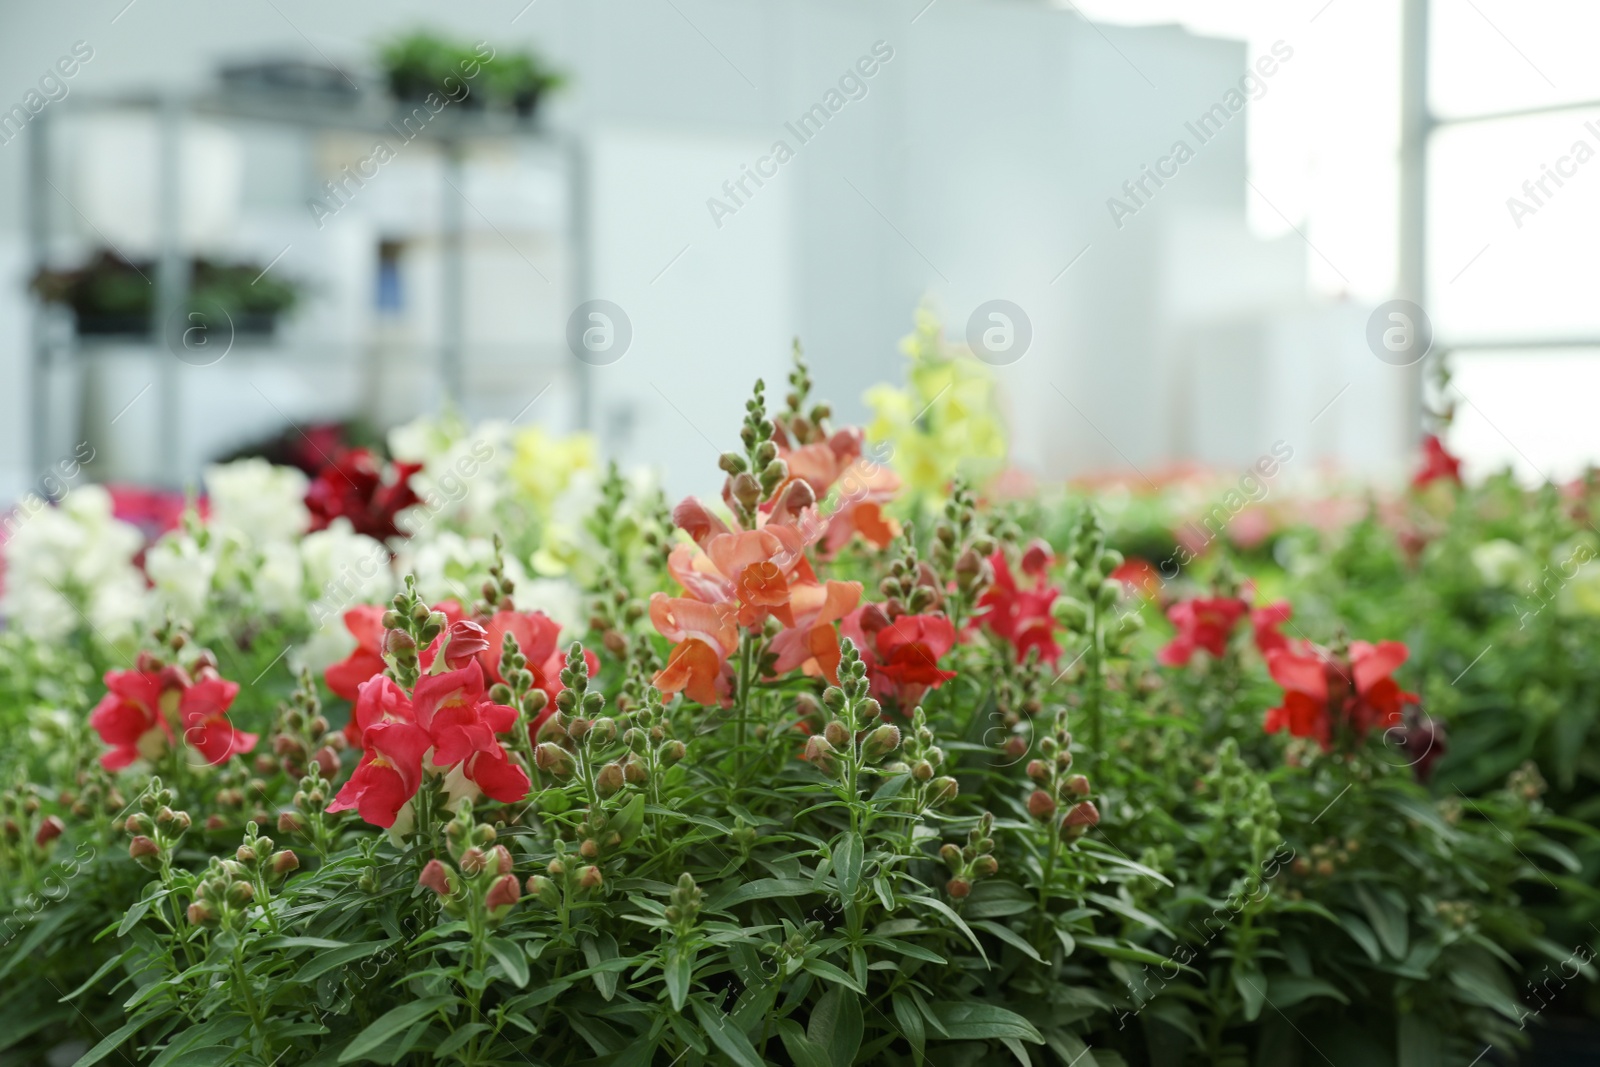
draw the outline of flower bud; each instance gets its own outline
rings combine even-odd
[[[190,904],[187,910],[187,918],[192,925],[206,927],[216,925],[217,917],[215,911],[209,903],[201,900],[197,900]]]
[[[1057,809],[1057,803],[1045,790],[1036,790],[1029,796],[1027,807],[1030,815],[1041,821],[1047,820],[1053,816]]]
[[[963,899],[970,895],[972,887],[971,882],[964,878],[957,877],[948,881],[946,887],[948,894],[958,900]]]
[[[988,877],[994,875],[998,870],[998,861],[994,856],[985,854],[977,857],[973,862],[973,872],[980,877]]]
[[[1090,828],[1098,824],[1101,815],[1092,801],[1082,801],[1073,807],[1063,820],[1062,829],[1070,840],[1080,836]]]
[[[597,866],[589,865],[580,869],[578,873],[578,884],[581,889],[592,889],[597,888],[603,884],[603,874]]]
[[[625,780],[623,771],[619,763],[613,762],[603,766],[596,778],[596,789],[602,797],[610,797],[622,788]]]
[[[249,867],[255,863],[257,856],[256,851],[248,845],[240,845],[236,851],[235,855],[236,861]]]
[[[1066,789],[1079,796],[1087,796],[1090,791],[1090,784],[1087,778],[1081,774],[1075,774],[1068,777],[1065,782]]]
[[[34,842],[36,846],[43,848],[62,834],[66,828],[63,822],[57,815],[51,815],[42,821],[34,837]]]
[[[932,802],[941,803],[954,799],[958,794],[959,790],[958,782],[953,777],[941,776],[930,783]]]
[[[161,850],[157,843],[149,837],[143,835],[139,835],[134,837],[130,843],[129,850],[129,855],[147,869],[154,870],[157,865],[155,861],[161,854]]]
[[[1029,760],[1026,769],[1026,774],[1028,778],[1036,783],[1042,784],[1049,779],[1051,772],[1049,766],[1044,760],[1038,759]]]
[[[236,907],[246,907],[254,901],[255,893],[249,881],[239,880],[230,883],[226,894],[228,903]]]
[[[804,752],[804,759],[816,766],[825,773],[831,771],[835,762],[834,758],[836,750],[823,735],[812,735],[807,741]]]
[[[867,759],[880,758],[899,747],[901,740],[899,728],[891,724],[882,724],[868,735],[863,751]]]
[[[939,854],[952,872],[959,870],[963,862],[962,850],[954,844],[947,843],[942,845]]]
[[[544,903],[552,903],[557,899],[558,889],[550,879],[542,875],[536,875],[529,876],[525,884],[526,892]]]
[[[670,765],[682,760],[686,754],[686,746],[681,740],[673,739],[662,745],[660,752],[660,757],[665,764]]]
[[[291,850],[285,849],[274,852],[270,861],[270,871],[276,877],[282,877],[299,868],[300,864],[297,855]]]
[[[459,858],[459,864],[461,872],[468,877],[474,877],[484,871],[488,864],[488,858],[482,850],[474,846],[465,850]]]
[[[1028,741],[1022,736],[1014,733],[1006,741],[1003,747],[1004,754],[1013,759],[1019,758],[1028,751]]]
[[[549,742],[538,744],[535,750],[535,762],[539,770],[549,773],[560,779],[572,773],[573,767],[569,754],[556,744]]]
[[[304,820],[295,812],[286,811],[279,814],[277,825],[278,831],[283,834],[302,833],[305,827]]]
[[[432,890],[441,897],[446,897],[451,895],[454,890],[452,873],[439,859],[432,859],[425,865],[418,880],[418,884]]]
[[[485,898],[485,906],[491,915],[497,916],[518,902],[521,896],[521,888],[517,879],[509,873],[496,879]]]
[[[128,816],[124,824],[127,831],[131,834],[146,836],[154,832],[154,825],[149,816],[141,812],[135,812]]]

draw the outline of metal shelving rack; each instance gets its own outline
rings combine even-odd
[[[49,264],[51,248],[50,199],[58,188],[51,175],[51,130],[70,113],[117,110],[155,114],[158,128],[158,251],[149,345],[158,349],[163,343],[163,325],[187,303],[190,268],[180,240],[180,206],[183,196],[180,151],[183,126],[194,118],[295,128],[309,135],[324,131],[393,136],[417,106],[367,91],[348,98],[289,91],[225,88],[207,93],[147,93],[95,98],[76,95],[34,118],[30,128],[26,209],[31,273]],[[567,188],[566,219],[562,230],[569,259],[569,307],[587,298],[590,282],[587,172],[581,142],[575,134],[554,131],[515,115],[452,104],[406,138],[434,143],[442,160],[440,328],[436,363],[448,401],[459,405],[465,392],[465,300],[463,182],[467,147],[474,143],[516,141],[545,148],[561,163]],[[42,471],[51,461],[47,416],[55,350],[40,308],[33,314],[31,378],[33,468]],[[158,390],[161,467],[167,480],[178,475],[177,360],[159,361]],[[591,420],[591,385],[587,365],[573,357],[579,425],[587,429]],[[78,357],[82,347],[75,338],[68,360]]]
[[[1598,100],[1575,101],[1458,116],[1443,116],[1433,113],[1428,99],[1431,0],[1404,0],[1402,8],[1402,118],[1399,295],[1427,309],[1427,230],[1429,149],[1433,138],[1441,129],[1483,122],[1530,117],[1600,107]],[[1440,338],[1436,331],[1430,356],[1443,359],[1456,352],[1520,349],[1600,348],[1600,335],[1559,337],[1531,334],[1484,337]],[[1423,398],[1420,363],[1408,378],[1409,431],[1420,436],[1422,430]]]

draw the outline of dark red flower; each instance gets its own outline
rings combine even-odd
[[[1012,645],[1019,663],[1023,661],[1030,650],[1037,649],[1041,659],[1054,665],[1062,652],[1052,635],[1057,625],[1050,608],[1060,593],[1057,588],[1046,584],[1044,572],[1048,559],[1048,546],[1039,552],[1037,541],[1023,557],[1024,571],[1036,576],[1032,589],[1019,588],[1002,550],[996,552],[988,559],[996,577],[977,603],[981,613],[976,620]]]
[[[307,491],[305,503],[311,513],[311,530],[325,529],[336,518],[347,518],[356,532],[384,541],[401,534],[395,522],[399,512],[421,501],[410,485],[410,480],[421,468],[421,464],[393,463],[387,473],[377,457],[368,449],[347,449],[339,453],[316,475]]]
[[[1422,465],[1413,478],[1412,485],[1419,488],[1441,479],[1447,479],[1459,484],[1461,480],[1460,474],[1461,460],[1448,452],[1437,435],[1430,434],[1424,438]]]
[[[1349,731],[1359,740],[1374,730],[1385,730],[1402,724],[1404,705],[1419,703],[1417,695],[1402,690],[1390,675],[1409,657],[1406,645],[1391,640],[1374,644],[1352,641],[1347,660],[1325,650],[1307,645],[1302,650],[1278,649],[1266,654],[1270,675],[1285,690],[1282,704],[1267,711],[1263,727],[1271,734],[1286,729],[1292,736],[1316,738],[1325,750],[1331,749],[1336,735]]]
[[[226,715],[239,689],[238,684],[221,678],[212,668],[200,668],[195,679],[176,665],[158,668],[141,663],[137,670],[109,671],[104,678],[108,691],[91,713],[90,724],[112,749],[100,758],[106,769],[120,770],[141,757],[154,760],[180,742],[197,751],[210,764],[220,764],[235,754],[251,751],[259,737],[236,729]]]
[[[1174,604],[1166,612],[1177,631],[1175,638],[1158,652],[1158,661],[1167,666],[1180,666],[1188,664],[1195,652],[1202,649],[1214,657],[1224,656],[1232,629],[1250,608],[1245,601],[1236,597],[1215,596],[1191,599]]]

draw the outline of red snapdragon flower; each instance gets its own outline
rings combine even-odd
[[[381,674],[361,684],[351,723],[357,724],[364,752],[351,778],[345,783],[327,809],[330,813],[354,808],[368,823],[390,829],[421,786],[424,756],[433,743],[427,732],[416,724],[412,704],[398,685]]]
[[[1290,648],[1290,640],[1279,631],[1278,627],[1292,619],[1292,605],[1287,601],[1278,601],[1263,607],[1253,609],[1250,614],[1255,644],[1262,655],[1266,656],[1271,652]]]
[[[1402,690],[1391,676],[1410,654],[1402,642],[1386,641],[1373,644],[1357,640],[1351,643],[1347,659],[1310,645],[1300,650],[1278,649],[1267,654],[1270,675],[1284,690],[1282,705],[1267,710],[1263,726],[1269,734],[1285,729],[1295,737],[1315,737],[1325,750],[1331,749],[1335,734],[1350,730],[1358,740],[1374,730],[1385,730],[1402,724],[1404,705],[1420,703],[1416,695]]]
[[[389,677],[380,674],[361,685],[352,718],[364,751],[356,771],[339,792],[328,811],[356,809],[367,822],[392,829],[423,782],[424,766],[446,770],[445,787],[452,797],[486,795],[505,804],[524,799],[532,787],[525,771],[511,760],[496,736],[510,731],[518,721],[515,709],[494,703],[486,694],[482,672],[474,658],[468,658],[464,668],[421,677],[411,698]]]
[[[387,665],[382,653],[386,632],[382,621],[386,608],[381,605],[359,605],[344,613],[345,628],[357,639],[357,646],[345,659],[326,668],[323,676],[330,690],[344,699],[355,703],[362,683],[384,672]],[[480,625],[465,618],[465,611],[456,600],[445,600],[432,607],[447,617],[447,630],[419,653],[419,663],[425,671],[430,668],[441,646],[446,647],[447,666],[456,669],[483,652],[488,645],[488,635]],[[354,745],[360,745],[360,730],[353,715],[345,730],[347,740]]]
[[[1059,589],[1046,583],[1045,572],[1052,557],[1047,546],[1037,542],[1024,553],[1022,564],[1025,573],[1033,575],[1035,580],[1032,589],[1019,587],[1002,550],[998,550],[988,559],[996,577],[977,603],[983,613],[976,620],[1012,645],[1019,663],[1023,661],[1031,649],[1038,649],[1041,659],[1055,665],[1062,651],[1052,635],[1057,625],[1050,608],[1059,595]]]
[[[238,692],[238,684],[221,678],[212,667],[200,667],[193,678],[179,666],[156,667],[143,656],[134,670],[108,671],[104,679],[108,692],[93,709],[89,722],[111,750],[101,756],[102,765],[110,770],[122,769],[142,757],[152,761],[180,742],[197,751],[209,764],[221,764],[233,755],[253,750],[259,736],[236,729],[226,715]]]
[[[450,769],[445,786],[452,796],[481,793],[503,803],[514,803],[526,797],[532,787],[526,772],[510,760],[495,735],[509,732],[516,724],[517,712],[512,708],[492,702],[485,692],[483,675],[475,661],[461,669],[420,678],[412,696],[416,723],[429,734],[434,746],[433,766]]]
[[[1156,568],[1146,560],[1138,557],[1130,557],[1112,571],[1109,577],[1120,582],[1126,587],[1145,600],[1156,600],[1163,582]]]
[[[863,662],[867,665],[873,696],[895,699],[905,710],[916,706],[929,688],[937,688],[957,674],[938,667],[938,660],[955,645],[955,632],[950,620],[942,614],[902,615],[891,621],[879,604],[868,604],[854,610],[842,620],[841,631],[855,643]]]
[[[409,481],[422,467],[421,463],[392,463],[392,473],[386,474],[383,464],[369,449],[344,449],[318,472],[307,490],[305,502],[310,513],[312,530],[324,529],[339,517],[348,519],[355,531],[382,541],[401,535],[396,523],[399,512],[421,501]]]
[[[534,687],[543,691],[549,699],[546,708],[529,727],[534,733],[554,711],[556,695],[565,687],[559,676],[567,658],[559,645],[561,625],[540,611],[500,610],[486,621],[487,646],[477,659],[490,684],[504,681],[500,669],[505,634],[512,634],[519,650],[527,661],[526,668],[534,676]],[[584,653],[591,678],[599,673],[600,662],[595,652],[585,649]]]
[[[782,631],[773,639],[771,650],[777,657],[772,668],[772,676],[776,677],[800,667],[806,675],[823,677],[831,684],[838,684],[837,668],[841,660],[839,637],[834,624],[855,609],[860,600],[862,589],[861,583],[830,580],[823,585],[805,585],[797,588],[792,597],[795,625]]]
[[[1214,657],[1222,657],[1226,652],[1229,638],[1235,625],[1249,611],[1249,606],[1242,598],[1215,596],[1181,601],[1168,608],[1167,615],[1177,631],[1175,637],[1158,652],[1158,662],[1168,666],[1182,666],[1188,664],[1196,651],[1204,650]]]
[[[1446,479],[1457,483],[1461,482],[1460,470],[1461,460],[1450,453],[1437,435],[1430,434],[1423,439],[1423,459],[1421,467],[1414,476],[1412,482],[1413,487],[1420,488],[1440,479]]]

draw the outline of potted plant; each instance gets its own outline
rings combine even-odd
[[[136,263],[104,250],[78,270],[40,270],[31,281],[31,289],[47,303],[66,306],[74,312],[78,336],[150,336],[155,297],[155,263],[148,261]],[[300,295],[297,283],[281,277],[263,276],[259,264],[222,264],[198,257],[192,261],[189,306],[202,311],[219,307],[231,318],[236,334],[263,337],[273,334],[279,317],[292,308]]]
[[[499,56],[487,64],[486,78],[489,89],[497,102],[508,103],[519,118],[530,119],[535,114],[540,100],[547,92],[559,88],[565,81],[564,76],[551,69],[534,53],[526,52]]]

